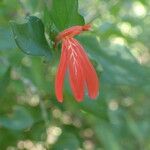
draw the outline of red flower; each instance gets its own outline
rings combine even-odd
[[[98,78],[96,72],[89,59],[80,43],[75,39],[74,38],[75,35],[79,34],[83,31],[89,30],[91,26],[89,25],[86,25],[82,26],[74,26],[68,29],[67,29],[57,35],[55,43],[55,47],[59,41],[62,41],[62,51],[59,65],[56,77],[55,84],[55,90],[57,99],[59,102],[63,102],[63,93],[62,95],[64,78],[67,70],[68,70],[69,74],[70,85],[76,100],[78,101],[82,101],[84,96],[84,91],[87,86],[88,92],[88,94],[91,99],[95,99],[97,96],[99,92],[99,83]]]

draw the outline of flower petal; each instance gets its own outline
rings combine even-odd
[[[67,67],[67,48],[66,50],[67,46],[67,42],[64,40],[62,44],[62,49],[61,56],[59,64],[57,73],[55,81],[55,91],[57,99],[59,102],[63,102],[63,93],[62,95],[63,88],[63,84],[66,71]]]
[[[84,50],[84,49],[80,43],[76,40],[73,38],[71,38],[70,41],[75,44],[73,46],[74,48],[72,49],[75,49],[79,57],[78,59],[81,59],[82,63],[81,65],[84,67],[82,67],[84,71],[84,75],[86,79],[86,82],[88,90],[89,97],[92,99],[94,99],[98,96],[99,92],[99,81],[95,70],[88,57]]]
[[[68,60],[69,76],[70,82],[73,93],[77,101],[81,101],[83,100],[84,92],[84,86],[85,80],[83,74],[82,65],[80,59],[80,58],[76,52],[76,48],[75,50],[73,46],[75,44],[70,41],[70,39],[69,37],[67,41],[68,43],[68,47],[67,51],[68,55]]]

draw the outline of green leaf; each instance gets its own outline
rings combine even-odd
[[[82,16],[78,13],[78,0],[60,0],[62,1],[53,0],[52,4],[52,8],[50,12],[50,14],[51,18],[56,26],[59,30],[62,30],[68,27],[79,24],[81,25],[84,24],[84,20]]]
[[[69,27],[76,25],[83,25],[84,23],[84,19],[78,12],[78,0],[63,0],[59,1],[57,0],[53,0],[52,3],[52,5],[49,13],[50,17],[50,29],[53,34],[54,31],[59,32]]]
[[[101,96],[101,101],[98,97],[97,100],[91,100],[87,97],[85,97],[84,101],[78,104],[79,106],[82,110],[92,114],[97,117],[101,119],[105,119],[106,120],[108,119],[106,111],[107,108],[106,103],[102,98]]]
[[[53,148],[53,150],[61,150],[59,149],[66,150],[64,149],[69,150],[77,150],[80,146],[79,140],[77,139],[76,135],[72,134],[74,133],[65,132],[63,133],[62,133],[58,140],[55,144]]]
[[[139,127],[139,124],[135,121],[134,120],[131,116],[127,115],[125,116],[127,121],[127,125],[130,131],[137,140],[141,143],[143,142],[143,138],[142,133]]]
[[[1,128],[0,133],[1,137],[0,135],[0,146],[1,150],[6,150],[9,144],[10,145],[16,145],[17,141],[19,141],[21,136],[24,136],[20,134],[20,132],[13,131],[13,133],[11,129],[11,131],[7,129]]]
[[[19,24],[15,22],[11,22],[11,25],[13,32],[16,43],[21,50],[27,54],[32,55],[42,56],[46,56],[46,57],[50,58],[51,54],[51,52],[48,44],[45,37],[44,32],[44,26],[41,20],[38,18],[34,16],[31,16],[26,18],[27,22],[22,24]]]
[[[22,130],[28,128],[30,128],[32,126],[33,122],[33,120],[31,116],[25,108],[21,107],[15,107],[14,110],[13,114],[7,117],[2,116],[2,118],[0,115],[0,125],[6,128],[14,130]]]
[[[3,37],[1,38],[0,39],[0,51],[3,50],[13,49],[16,48],[15,42],[14,42],[12,34],[10,28],[8,28],[0,27],[0,37]]]
[[[11,67],[9,67],[3,77],[1,81],[0,79],[0,95],[2,96],[4,94],[7,87],[9,83],[10,79],[10,77]]]
[[[109,122],[105,122],[101,121],[102,122],[97,122],[97,123],[94,128],[95,128],[95,132],[97,137],[100,142],[102,142],[103,146],[104,144],[104,149],[107,150],[120,150],[122,149],[119,143],[117,138],[116,137],[115,133],[111,127],[108,123]]]

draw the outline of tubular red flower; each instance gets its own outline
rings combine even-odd
[[[81,32],[90,30],[91,26],[92,25],[87,24],[83,26],[74,26],[65,30],[62,32],[60,32],[56,38],[55,42],[55,46],[54,47],[58,44],[57,43],[67,37],[74,37],[76,35],[80,34]]]
[[[80,59],[82,63],[82,69],[83,69],[86,82],[86,83],[88,90],[89,97],[92,99],[95,99],[97,97],[99,90],[99,81],[95,70],[87,56],[85,52],[83,47],[80,45],[78,41],[72,38],[70,40],[73,44],[74,42],[74,49],[77,51],[78,55],[79,57],[80,55]]]
[[[69,77],[72,90],[76,99],[76,100],[81,101],[83,99],[84,93],[84,82],[85,78],[84,77],[84,73],[82,63],[80,59],[80,55],[79,57],[77,50],[76,52],[76,49],[74,49],[74,44],[71,40],[71,38],[67,38],[69,39],[66,39],[68,43],[67,45],[68,47],[67,51],[68,55],[68,63]]]
[[[83,31],[89,30],[90,29],[90,25],[86,25],[82,26],[75,26],[65,30],[59,34],[56,38],[56,45],[58,41],[62,41],[62,52],[58,69],[55,82],[55,88],[56,96],[59,102],[63,102],[63,93],[62,95],[63,87],[63,83],[66,71],[68,70],[69,74],[70,85],[76,100],[78,101],[82,101],[84,96],[84,91],[87,86],[88,92],[88,94],[91,99],[95,99],[97,96],[99,92],[99,83],[97,75],[95,70],[91,63],[82,46],[78,41],[73,38],[75,35],[79,34]]]
[[[67,54],[66,47],[67,49],[66,45],[67,46],[66,42],[68,41],[64,41],[62,44],[62,51],[60,61],[58,68],[58,69],[55,81],[55,90],[57,98],[58,101],[61,102],[63,101],[63,96],[62,92],[63,88],[63,83],[67,67]]]

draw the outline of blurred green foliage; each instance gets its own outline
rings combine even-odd
[[[30,150],[34,149],[39,150],[51,149],[58,150],[75,150],[79,149],[90,150],[146,150],[150,149],[150,100],[150,44],[149,40],[150,34],[150,1],[146,0],[97,0],[93,1],[89,0],[25,0],[1,0],[0,3],[0,150],[21,150],[25,149]],[[57,33],[70,26],[80,24],[84,24],[84,19],[86,23],[91,23],[93,27],[92,31],[83,34],[77,37],[85,48],[99,76],[101,85],[100,94],[97,100],[91,101],[85,92],[85,100],[78,104],[73,97],[69,85],[68,80],[65,81],[64,92],[64,103],[60,105],[57,101],[54,93],[54,80],[59,60],[60,48],[57,51],[53,49],[53,41]],[[20,51],[19,47],[25,52],[34,55],[40,55],[43,57],[27,55]],[[20,24],[17,23],[11,20],[17,20]]]

